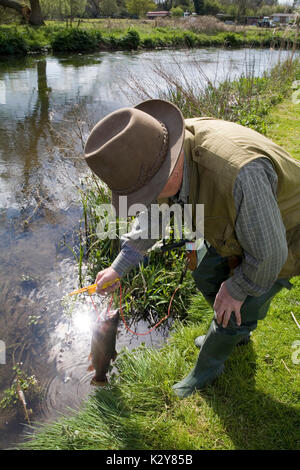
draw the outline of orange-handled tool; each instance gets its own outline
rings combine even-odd
[[[97,285],[96,283],[82,288],[81,288],[70,293],[69,294],[70,296],[73,295],[86,292],[91,295],[92,293],[93,295],[96,291]],[[116,280],[110,281],[109,281],[102,286],[102,289],[104,289],[114,284],[120,280],[119,278],[114,279]]]

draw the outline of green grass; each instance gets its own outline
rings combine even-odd
[[[300,160],[300,147],[299,143],[300,135],[300,103],[296,104],[293,101],[291,91],[287,99],[273,107],[268,117],[268,123],[266,127],[266,132],[267,136],[279,145],[286,149],[294,158]],[[298,68],[294,76],[294,80],[300,80],[300,69]],[[298,87],[298,98],[300,94]]]
[[[300,104],[294,104],[290,98],[289,100],[285,101],[276,107],[271,114],[270,117],[271,124],[267,132],[268,136],[290,152],[292,156],[300,160],[300,147],[299,143],[300,137]]]

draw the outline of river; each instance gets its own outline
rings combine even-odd
[[[54,418],[68,407],[78,408],[83,399],[91,392],[90,375],[87,370],[91,333],[91,326],[95,313],[87,299],[79,299],[74,305],[72,317],[66,315],[62,301],[65,295],[78,286],[78,271],[75,259],[66,245],[76,245],[76,230],[82,215],[77,186],[87,170],[84,162],[74,156],[81,152],[80,141],[75,131],[78,120],[94,124],[108,113],[120,107],[134,104],[140,101],[127,84],[132,74],[140,84],[154,83],[164,90],[165,83],[153,73],[153,62],[160,62],[167,69],[178,73],[177,62],[190,80],[198,80],[194,63],[200,63],[208,80],[219,81],[253,70],[257,76],[288,54],[280,51],[241,49],[237,50],[209,48],[192,50],[100,53],[85,55],[80,54],[65,56],[31,56],[23,58],[1,58],[0,68],[0,339],[6,348],[5,358],[0,359],[0,399],[15,377],[13,366],[17,365],[28,374],[36,377],[44,392],[43,398],[34,409],[31,419],[36,422],[44,422]],[[16,408],[0,410],[0,448],[8,448],[24,438],[25,418]],[[128,334],[120,324],[116,349],[137,347],[142,342],[157,348],[164,340],[164,335],[156,330],[147,337],[136,337]],[[146,331],[146,325],[140,324],[137,331]]]

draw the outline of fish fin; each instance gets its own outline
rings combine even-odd
[[[88,371],[92,371],[95,370],[93,365],[91,364],[90,364],[87,369]]]
[[[96,374],[91,380],[90,384],[94,386],[103,386],[107,385],[108,382],[106,378],[105,381],[101,381],[97,380]]]

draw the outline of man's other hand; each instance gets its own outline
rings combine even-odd
[[[226,287],[225,281],[223,282],[215,299],[214,305],[213,307],[215,311],[217,318],[217,323],[225,328],[227,327],[232,312],[235,312],[236,322],[239,327],[241,324],[241,316],[240,309],[244,301],[239,301],[231,297]]]
[[[95,282],[97,285],[96,293],[104,295],[110,293],[114,291],[118,288],[120,283],[116,280],[121,277],[118,274],[113,268],[109,267],[98,273]],[[102,290],[102,286],[108,282],[112,282],[112,285],[109,286]]]

